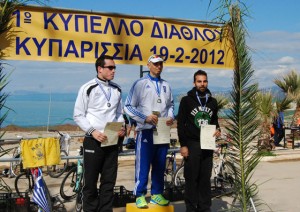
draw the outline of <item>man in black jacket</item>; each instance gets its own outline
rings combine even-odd
[[[187,96],[183,97],[180,103],[177,121],[177,125],[178,135],[181,147],[180,151],[185,160],[184,174],[185,180],[185,196],[186,212],[210,212],[211,202],[211,186],[210,181],[213,162],[213,150],[201,149],[200,144],[200,133],[201,125],[216,125],[216,130],[214,134],[215,137],[220,136],[220,130],[218,120],[218,108],[216,99],[212,97],[208,87],[207,73],[199,69],[194,75],[194,88],[188,92]]]

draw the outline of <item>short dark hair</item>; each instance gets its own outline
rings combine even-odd
[[[97,59],[95,63],[96,72],[98,72],[97,68],[99,67],[97,66],[104,67],[105,63],[105,59],[108,59],[113,60],[113,57],[108,55],[102,55],[98,58]]]
[[[195,72],[194,75],[194,83],[196,80],[196,76],[201,75],[203,75],[207,77],[207,73],[206,72],[202,70],[199,70]]]

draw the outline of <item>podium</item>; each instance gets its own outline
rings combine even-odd
[[[126,206],[126,212],[174,212],[174,207],[173,205],[165,206],[161,206],[149,203],[148,204],[148,208],[145,209],[139,208],[138,209],[135,203],[127,203]]]

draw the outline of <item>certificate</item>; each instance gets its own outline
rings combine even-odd
[[[153,144],[169,144],[170,142],[170,132],[171,126],[167,126],[166,123],[166,121],[170,118],[168,117],[161,117],[159,118],[158,119],[157,128],[158,129],[153,132]]]
[[[200,136],[200,145],[201,149],[205,149],[214,150],[216,148],[215,137],[213,136],[216,130],[216,125],[201,125]]]
[[[101,147],[115,145],[118,143],[118,133],[121,129],[123,124],[123,122],[107,122],[106,127],[105,125],[104,134],[108,137],[106,138],[108,139],[101,143]]]

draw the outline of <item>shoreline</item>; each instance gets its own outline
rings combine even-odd
[[[4,132],[15,131],[23,132],[36,131],[46,131],[51,130],[66,131],[81,131],[81,130],[77,125],[73,124],[63,124],[61,125],[45,126],[32,126],[26,127],[14,125],[9,125],[0,128],[0,131]],[[47,129],[48,127],[48,130]]]

